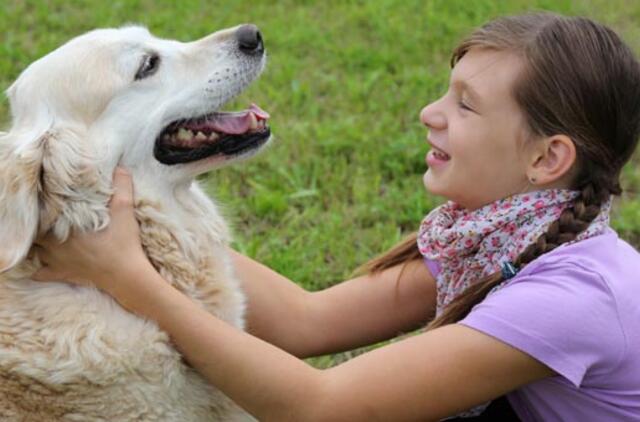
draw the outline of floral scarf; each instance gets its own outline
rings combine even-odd
[[[579,195],[578,191],[562,189],[549,189],[515,195],[495,202],[475,210],[470,211],[451,201],[436,208],[429,213],[422,222],[418,234],[418,247],[424,257],[437,262],[441,269],[437,276],[437,316],[456,297],[473,283],[478,281],[483,277],[499,270],[505,262],[513,262],[521,252],[547,230],[551,223],[558,219],[563,210]],[[603,233],[609,225],[610,199],[601,207],[601,211],[587,229],[578,235],[572,243]]]
[[[417,241],[420,252],[428,260],[435,261],[440,269],[436,276],[437,288],[437,316],[441,314],[448,304],[472,284],[485,276],[500,270],[505,262],[513,262],[521,252],[547,230],[551,223],[557,220],[562,212],[579,195],[578,191],[562,189],[549,189],[515,195],[495,202],[475,210],[468,210],[455,203],[450,201],[432,210],[421,223]],[[587,229],[579,234],[571,243],[601,234],[608,228],[611,203],[611,199],[601,206],[601,211]],[[462,417],[476,416],[481,413],[489,403],[487,403],[455,416]],[[493,288],[489,294],[504,285],[506,281]]]

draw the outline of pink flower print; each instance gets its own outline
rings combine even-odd
[[[545,202],[543,200],[539,200],[534,203],[534,207],[537,211],[545,206]]]
[[[492,238],[491,239],[491,246],[495,248],[499,247],[501,243],[500,244],[500,239],[498,237],[494,237]]]
[[[472,239],[467,239],[465,242],[465,247],[470,248],[472,247],[474,243]]]

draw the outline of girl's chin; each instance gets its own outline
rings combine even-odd
[[[423,177],[423,183],[425,188],[430,194],[437,195],[442,195],[441,189],[438,188],[440,188],[436,180],[434,180],[434,175],[432,174],[431,170],[427,170]]]
[[[447,200],[452,200],[452,193],[451,189],[448,189],[446,184],[441,183],[442,178],[436,177],[428,170],[423,177],[423,183],[426,190],[430,195],[439,196],[444,198]]]

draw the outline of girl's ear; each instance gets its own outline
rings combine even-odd
[[[571,177],[571,171],[576,160],[577,153],[574,142],[567,135],[555,135],[542,139],[534,149],[533,156],[527,172],[529,179],[535,180],[535,185],[562,184],[569,184]]]
[[[38,135],[31,133],[12,133],[0,133],[0,272],[6,271],[23,259],[28,252],[35,237],[38,225],[39,212],[38,193],[41,183],[43,145],[47,142],[48,132]]]

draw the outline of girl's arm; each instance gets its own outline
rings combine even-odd
[[[211,315],[165,282],[150,264],[139,263],[134,271],[124,269],[120,273],[121,282],[108,290],[123,306],[140,315],[155,320],[171,337],[175,345],[196,370],[259,420],[276,421],[433,420],[437,420],[499,396],[529,382],[553,375],[550,369],[528,355],[493,338],[465,326],[454,324],[403,340],[362,355],[334,368],[323,370],[314,369],[303,361],[270,344],[237,329]]]
[[[299,357],[306,357],[348,350],[387,339],[423,326],[433,316],[435,307],[435,280],[421,261],[410,262],[404,267],[398,266],[373,275],[366,275],[343,282],[321,291],[310,293],[276,272],[236,252],[231,250],[237,275],[241,278],[248,299],[247,318],[247,331]]]
[[[350,349],[389,338],[424,324],[433,314],[435,306],[435,280],[420,261],[409,263],[404,270],[400,267],[392,268],[375,275],[366,275],[334,286],[321,292],[310,293],[265,266],[230,250],[248,299],[247,322],[249,332],[300,357],[305,357]],[[130,177],[126,171],[119,169],[114,174],[114,195],[110,204],[111,223],[106,229],[96,233],[82,234],[75,233],[64,245],[49,237],[38,241],[43,248],[36,247],[36,252],[48,265],[35,277],[44,280],[64,280],[84,284],[95,284],[106,291],[119,281],[119,272],[124,269],[136,271],[136,266],[147,265],[139,238],[139,228],[133,213],[133,189]]]

